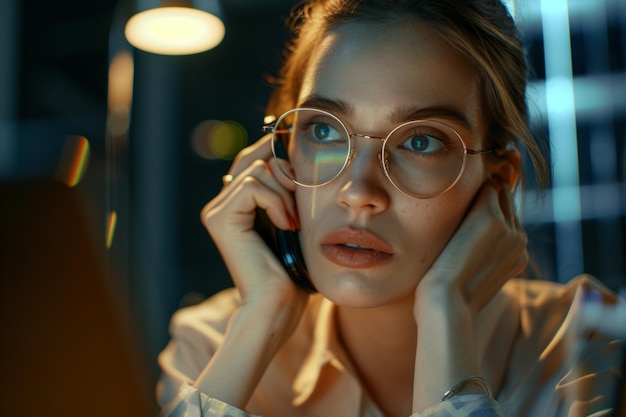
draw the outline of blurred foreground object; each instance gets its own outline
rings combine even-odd
[[[93,236],[77,190],[55,182],[0,183],[0,317],[2,325],[0,332],[0,365],[5,383],[0,393],[0,416],[127,417],[156,416],[156,411],[143,374],[136,359],[135,345],[115,298],[114,288],[103,267],[103,255]]]

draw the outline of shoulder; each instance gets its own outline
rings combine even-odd
[[[206,339],[221,339],[225,331],[231,316],[238,309],[241,304],[240,296],[236,288],[229,288],[219,292],[203,301],[195,305],[183,308],[175,312],[171,319],[169,329],[173,338],[188,338],[194,335]]]
[[[540,358],[547,363],[561,363],[571,352],[574,341],[581,346],[593,343],[596,348],[604,349],[613,339],[601,332],[592,332],[581,327],[581,316],[586,299],[592,297],[607,303],[616,301],[616,295],[608,289],[598,280],[588,275],[581,275],[565,283],[559,283],[536,280],[514,280],[507,284],[503,290],[515,312],[517,324],[516,348],[513,353],[522,373],[527,366],[530,370],[532,363]]]
[[[502,288],[506,295],[518,305],[521,309],[528,310],[558,310],[562,308],[569,308],[573,303],[580,302],[585,293],[594,293],[610,301],[614,301],[617,297],[599,281],[595,278],[589,275],[580,275],[565,283],[560,283],[542,280],[516,279],[511,280]]]
[[[169,328],[171,339],[165,348],[158,356],[158,362],[162,372],[157,387],[157,395],[159,403],[163,406],[176,398],[179,389],[186,383],[188,384],[195,380],[223,341],[225,331],[231,316],[240,305],[240,299],[238,291],[234,288],[221,291],[202,302],[193,306],[180,309],[172,316]]]
[[[502,290],[517,311],[518,329],[516,340],[512,347],[507,372],[507,380],[501,393],[507,410],[535,407],[542,410],[542,405],[536,401],[536,389],[549,389],[553,394],[550,398],[550,402],[575,399],[591,409],[602,410],[609,399],[606,394],[611,391],[611,386],[614,382],[614,373],[621,364],[620,341],[598,329],[585,329],[581,324],[586,300],[592,299],[608,305],[615,302],[617,296],[596,279],[588,275],[581,275],[566,283],[558,283],[535,280],[511,280]],[[546,415],[538,411],[535,415]]]
[[[571,327],[576,324],[574,320],[586,298],[591,296],[604,302],[611,303],[616,301],[617,296],[595,278],[589,275],[580,275],[565,283],[558,283],[549,281],[537,280],[515,279],[508,282],[503,288],[503,292],[517,311],[522,337],[532,337],[537,341],[541,340],[545,341],[553,336],[557,330]]]

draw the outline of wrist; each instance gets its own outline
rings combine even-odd
[[[291,293],[282,293],[280,297],[274,296],[265,298],[261,297],[249,298],[243,302],[236,314],[235,320],[245,326],[249,326],[253,327],[252,331],[256,332],[263,331],[267,335],[271,335],[271,341],[280,345],[295,331],[304,310],[307,304],[307,294],[303,291],[298,290]]]
[[[284,315],[263,305],[251,304],[245,304],[235,311],[231,317],[224,335],[224,340],[209,362],[196,380],[194,384],[200,391],[205,393],[208,397],[215,398],[239,408],[243,409],[273,358],[290,335],[295,325],[290,327],[280,323],[285,322]],[[298,322],[300,316],[291,319]]]
[[[474,320],[464,303],[458,300],[459,296],[452,293],[446,293],[442,291],[432,297],[421,297],[416,300],[415,315],[418,331],[418,337],[415,364],[414,387],[414,404],[420,409],[428,405],[441,400],[444,393],[456,386],[458,382],[470,375],[480,375],[481,364],[475,347],[474,330]],[[482,394],[481,388],[472,383],[467,383],[457,389],[454,394]]]
[[[414,308],[414,318],[419,327],[420,323],[429,321],[434,318],[455,321],[459,320],[466,321],[471,318],[470,312],[467,304],[460,290],[456,288],[448,286],[433,284],[427,284],[423,286],[420,285],[416,293]]]
[[[281,335],[285,332],[286,328],[292,328],[294,323],[294,319],[300,317],[300,310],[296,311],[296,307],[291,304],[286,304],[269,301],[265,302],[251,302],[242,304],[231,319],[231,325],[239,327],[249,328],[256,333],[264,333],[276,335]]]

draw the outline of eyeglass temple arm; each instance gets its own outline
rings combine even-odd
[[[277,129],[275,116],[271,115],[270,116],[266,116],[264,119],[264,123],[262,126],[262,132],[267,134],[268,133],[275,133],[280,134],[289,133],[289,129]]]
[[[276,123],[277,119],[276,116],[272,115],[266,115],[263,120],[262,131],[264,133],[274,133],[276,128]]]
[[[466,149],[465,152],[468,155],[478,155],[486,153],[494,153],[498,157],[503,157],[507,150],[516,149],[515,145],[511,143],[508,143],[504,145],[497,145],[486,149],[476,150],[470,149]]]
[[[506,147],[501,147],[495,146],[490,148],[484,149],[475,150],[473,149],[465,149],[465,153],[468,155],[478,155],[488,153],[496,153],[496,155],[500,156],[500,153],[506,149]]]
[[[283,134],[291,132],[287,129],[275,129],[275,127],[270,125],[271,126],[263,126],[262,128],[262,132],[265,133],[270,133]]]
[[[488,149],[475,150],[473,149],[466,149],[465,152],[468,155],[479,155],[481,154],[494,152],[498,149],[496,148],[490,148]]]

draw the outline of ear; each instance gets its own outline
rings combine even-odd
[[[488,165],[489,165],[490,176],[499,182],[507,184],[512,190],[516,187],[519,181],[521,173],[522,158],[518,149],[513,146],[507,146],[506,148],[498,151],[495,157],[489,159]]]

